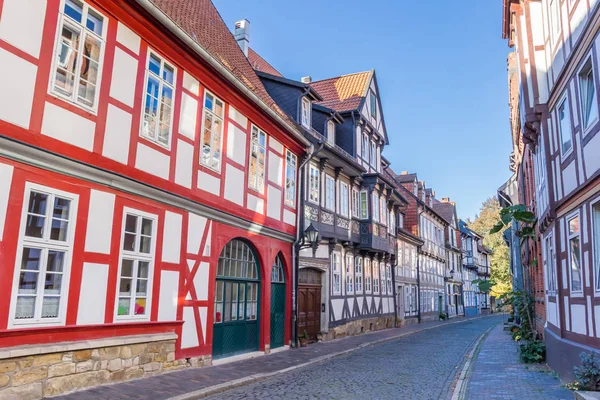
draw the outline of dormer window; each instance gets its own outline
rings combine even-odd
[[[302,100],[301,121],[302,125],[306,127],[306,128],[310,128],[311,126],[311,111],[310,113],[311,107],[311,103],[309,99],[305,97]]]
[[[334,144],[335,144],[335,125],[333,121],[328,121],[327,124],[327,139],[329,143]]]

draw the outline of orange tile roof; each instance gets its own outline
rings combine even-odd
[[[366,95],[368,86],[374,70],[363,72],[340,76],[319,81],[312,82],[311,85],[321,96],[324,100],[317,104],[319,104],[339,112],[347,111],[357,109],[362,99]]]
[[[249,48],[248,55],[248,59],[251,65],[255,71],[259,71],[280,77],[284,76],[278,71],[257,53],[253,49]]]

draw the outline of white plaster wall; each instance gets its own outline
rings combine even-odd
[[[25,128],[29,128],[37,70],[36,66],[13,54],[0,48],[0,65],[3,71],[11,71],[0,74],[0,93],[6,94],[0,97],[0,119],[12,124]]]
[[[209,263],[205,262],[201,262],[197,271],[193,279],[194,286],[196,291],[197,299],[200,300],[208,300],[209,271]]]
[[[194,312],[192,307],[183,307],[183,319],[184,321],[182,329],[182,333],[181,348],[183,349],[195,347],[199,346],[198,336],[195,319]]]
[[[548,323],[558,327],[556,315],[557,311],[557,303],[547,301],[547,318]]]
[[[107,292],[109,266],[105,264],[84,263],[82,273],[78,311],[77,318],[77,325],[100,324],[104,323]]]
[[[248,194],[247,199],[247,207],[248,209],[260,214],[264,214],[264,200],[255,196],[251,194]]]
[[[140,170],[164,179],[167,180],[169,176],[170,164],[170,157],[167,155],[156,150],[141,143],[138,143],[135,163],[135,167]]]
[[[129,113],[113,105],[109,104],[107,114],[103,147],[102,152],[103,156],[127,165],[130,145],[132,117]]]
[[[571,306],[572,331],[576,333],[582,334],[586,334],[586,326],[585,309],[585,305],[573,304]]]
[[[0,241],[4,240],[3,239],[3,232],[5,227],[5,223],[8,204],[13,173],[14,168],[10,165],[0,163]]]
[[[587,176],[591,176],[600,169],[600,134],[596,134],[587,144],[583,149],[585,167],[587,172]]]
[[[567,296],[563,296],[563,302],[565,319],[566,329],[567,331],[571,331],[570,316],[570,312],[569,297]]]
[[[187,253],[198,254],[200,250],[200,246],[202,238],[207,222],[207,218],[192,213],[188,213],[188,226],[187,249]]]
[[[269,150],[268,165],[268,180],[282,187],[283,171],[283,158],[279,156],[275,153]]]
[[[282,144],[271,136],[270,135],[268,139],[269,143],[269,147],[281,154],[283,154],[284,149]]]
[[[193,157],[194,153],[194,146],[182,140],[178,139],[177,144],[175,171],[175,183],[188,188],[191,188],[192,184]]]
[[[331,301],[332,305],[332,309],[331,311],[333,314],[333,319],[335,320],[339,320],[342,318],[342,314],[344,302],[344,299],[332,299]]]
[[[1,11],[0,28],[0,38],[15,47],[36,58],[39,58],[47,1],[33,0],[5,0]]]
[[[576,43],[580,35],[587,20],[587,1],[579,1],[571,19],[570,25],[571,31],[571,39],[573,43]]]
[[[213,194],[217,196],[220,196],[221,191],[220,187],[221,183],[220,179],[213,176],[202,171],[198,171],[197,183],[197,187],[200,189]]]
[[[600,337],[600,306],[594,306],[594,315],[595,327],[596,337]]]
[[[96,124],[92,121],[82,117],[72,112],[57,106],[46,101],[44,112],[41,133],[61,141],[87,150],[92,152],[94,141]]]
[[[282,196],[281,190],[268,184],[267,195],[267,216],[276,220],[279,221],[281,220]]]
[[[183,81],[183,87],[187,90],[193,94],[197,96],[199,95],[199,90],[200,86],[198,80],[195,79],[195,78],[185,71],[184,70]]]
[[[234,107],[230,106],[229,107],[229,118],[234,121],[242,127],[246,128],[248,124],[248,119],[236,109]]]
[[[139,55],[140,47],[140,43],[141,41],[139,36],[126,26],[120,22],[118,22],[117,33],[117,41],[123,45],[137,55]]]
[[[245,165],[246,153],[246,133],[230,122],[228,123],[227,138],[227,157],[232,160],[241,165]]]
[[[564,187],[564,192],[565,196],[572,192],[577,186],[577,181],[575,165],[575,161],[572,161],[562,172],[562,179]]]
[[[90,192],[89,212],[87,218],[87,228],[85,238],[85,251],[89,252],[105,254],[110,254],[114,212],[115,196],[114,194],[92,189]]]
[[[246,187],[244,177],[244,171],[241,170],[227,163],[226,170],[224,193],[224,198],[228,200],[241,206],[243,206],[244,187]]]
[[[296,225],[296,214],[286,209],[284,209],[283,216],[283,221],[287,224],[294,226]]]
[[[176,315],[177,311],[179,280],[179,272],[177,271],[162,270],[160,278],[158,313],[158,321],[173,321],[177,319]]]
[[[165,214],[162,256],[162,261],[176,264],[180,263],[182,230],[182,225],[183,215],[166,211]]]
[[[198,101],[192,97],[185,93],[183,93],[182,96],[179,129],[179,133],[191,139],[195,139],[197,118],[198,106]]]
[[[203,339],[206,344],[206,333],[207,327],[206,329],[207,323],[207,316],[208,310],[207,312],[207,307],[199,307],[198,310],[199,310],[200,320],[201,325],[202,329]]]
[[[113,71],[110,90],[110,96],[115,99],[130,107],[133,107],[137,74],[138,61],[124,51],[117,47],[115,50],[113,66]]]

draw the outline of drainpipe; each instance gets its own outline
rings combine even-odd
[[[305,167],[314,157],[318,153],[324,148],[324,142],[321,141],[318,148],[316,150],[312,144],[310,147],[311,151],[299,167],[300,179],[297,215],[296,220],[297,231],[296,236],[296,240],[293,244],[292,253],[292,275],[293,281],[292,304],[292,347],[296,347],[297,341],[297,302],[298,282],[299,260],[299,245],[303,239],[304,235],[304,209],[305,187]]]
[[[421,306],[420,275],[420,255],[419,255],[422,245],[417,247],[417,302],[418,310],[417,308],[418,314],[418,323],[421,323],[421,311],[420,304]],[[421,214],[426,210],[422,209],[418,214],[417,223],[417,228],[418,236],[421,237],[420,222]]]

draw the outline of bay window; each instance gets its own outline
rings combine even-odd
[[[204,104],[204,115],[202,131],[200,163],[205,166],[219,172],[221,167],[221,157],[223,126],[224,102],[206,90]]]
[[[250,157],[248,183],[249,188],[258,192],[262,193],[264,188],[265,169],[266,159],[266,135],[267,134],[252,124],[252,132],[250,146]]]

